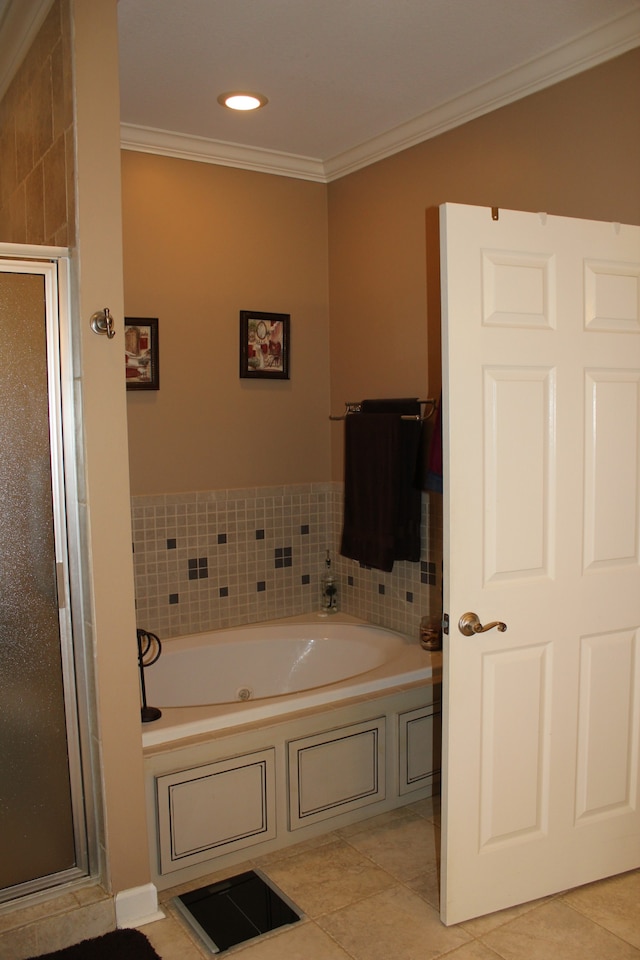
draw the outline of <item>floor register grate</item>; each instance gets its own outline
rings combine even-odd
[[[271,884],[265,876],[255,871],[249,871],[173,898],[173,902],[177,910],[205,945],[211,953],[218,954],[236,945],[248,941],[281,927],[301,920],[302,912]]]

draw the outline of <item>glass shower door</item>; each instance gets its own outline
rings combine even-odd
[[[75,711],[75,703],[64,704],[68,688],[65,667],[65,626],[59,612],[56,537],[65,536],[58,519],[60,512],[60,459],[56,451],[61,425],[50,383],[56,342],[47,326],[48,305],[51,301],[51,273],[34,265],[31,273],[5,262],[0,262],[0,760],[0,900],[50,885],[78,872],[78,848],[70,767],[69,710]]]

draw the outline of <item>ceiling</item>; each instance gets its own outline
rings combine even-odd
[[[621,54],[640,45],[640,0],[178,0],[118,0],[121,83],[121,141],[124,149],[134,149],[327,182]],[[54,0],[0,0],[0,92],[2,96]],[[218,94],[236,89],[254,90],[269,97],[268,105],[254,114],[233,114],[217,104]]]
[[[325,181],[366,164],[640,45],[640,0],[362,0],[170,0],[118,0],[121,75],[121,115],[124,145]],[[235,114],[216,103],[219,93],[239,89],[259,92],[270,98],[267,106],[252,114]]]

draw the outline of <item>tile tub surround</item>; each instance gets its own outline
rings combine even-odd
[[[132,518],[135,584],[138,625],[164,638],[309,613],[319,610],[321,580],[327,548],[332,553],[332,570],[339,583],[339,610],[373,623],[416,636],[421,617],[440,605],[442,542],[442,506],[439,494],[423,495],[421,533],[422,555],[420,563],[396,562],[391,574],[367,568],[338,554],[342,524],[342,483],[331,482],[285,486],[206,491],[132,497]]]

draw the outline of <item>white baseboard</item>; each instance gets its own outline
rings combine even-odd
[[[138,927],[151,922],[164,918],[165,914],[158,908],[158,901],[157,890],[154,884],[150,883],[146,885],[121,891],[115,894],[115,908],[116,924],[118,928]]]

